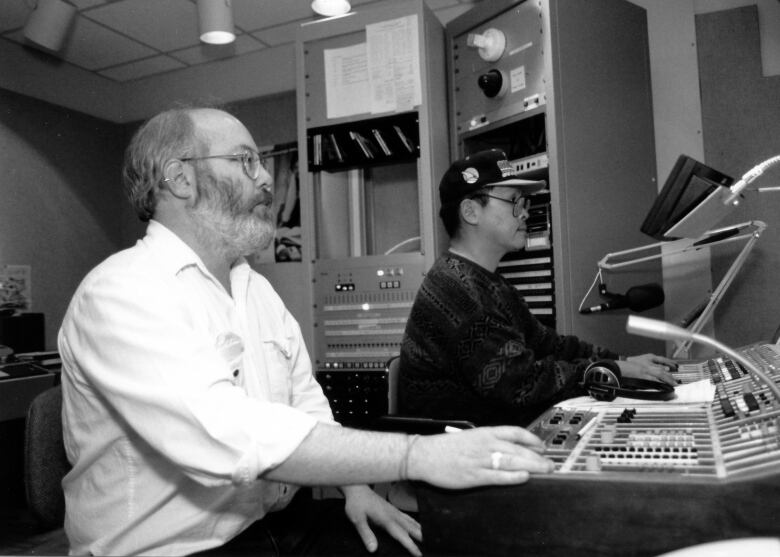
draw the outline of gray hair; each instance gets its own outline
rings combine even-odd
[[[125,152],[122,176],[125,191],[139,218],[145,222],[153,218],[157,202],[158,190],[164,179],[163,171],[166,163],[171,159],[182,158],[196,155],[196,149],[203,145],[196,133],[196,126],[192,116],[197,109],[191,108],[174,108],[161,113],[148,120],[137,130]]]

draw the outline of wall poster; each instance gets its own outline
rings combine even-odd
[[[5,265],[0,267],[0,310],[7,310],[20,311],[29,310],[32,304],[31,293],[31,267],[28,265]]]

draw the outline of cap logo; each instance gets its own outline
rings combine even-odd
[[[515,169],[511,163],[507,160],[501,160],[497,161],[497,165],[501,173],[502,178],[509,176],[515,176],[516,174]]]
[[[469,167],[461,172],[463,178],[466,183],[471,184],[476,183],[479,178],[479,173],[474,167]]]

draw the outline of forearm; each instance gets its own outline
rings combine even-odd
[[[539,454],[543,448],[542,442],[534,435],[520,428],[507,426],[466,430],[461,432],[417,437],[402,434],[361,431],[325,424],[317,424],[307,437],[283,463],[262,476],[269,479],[302,485],[351,485],[391,481],[401,479],[420,480],[445,488],[464,488],[488,484],[508,484],[526,481],[530,472],[549,473],[554,465]],[[500,456],[500,465],[496,461],[494,453]]]
[[[266,473],[263,477],[268,479],[301,485],[348,485],[392,481],[403,479],[406,461],[409,436],[402,434],[396,434],[361,431],[323,423],[318,423],[296,449],[283,463]]]

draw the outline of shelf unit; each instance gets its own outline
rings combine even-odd
[[[577,311],[597,272],[597,263],[605,253],[647,243],[639,228],[656,195],[655,156],[646,15],[645,10],[625,0],[485,0],[446,26],[451,150],[453,158],[488,147],[503,148],[520,171],[529,177],[546,179],[549,189],[547,271],[554,285],[544,311],[558,330],[628,354],[651,351],[663,353],[662,343],[625,334],[626,310],[583,316]],[[651,265],[605,276],[609,292],[625,292],[631,285],[661,281],[661,265]],[[530,249],[506,256],[500,271],[541,263],[539,252]],[[479,44],[497,30],[503,33],[506,44],[497,58]],[[587,307],[603,302],[596,293],[586,300]],[[662,316],[659,309],[647,313]]]
[[[385,363],[399,352],[407,316],[424,274],[446,243],[446,235],[438,221],[438,182],[449,163],[449,141],[447,132],[445,51],[444,27],[422,0],[402,0],[359,8],[347,16],[301,25],[296,42],[298,140],[300,159],[307,162],[300,175],[305,271],[308,275],[313,322],[311,349],[316,375],[328,397],[337,420],[352,426],[370,425],[372,418],[388,412],[389,394]],[[383,38],[395,46],[380,54],[405,69],[414,68],[404,77],[418,79],[420,103],[401,101],[388,110],[335,108],[328,95],[335,85],[373,79],[382,69],[373,56],[377,50],[370,37],[377,27],[399,28],[398,35],[390,33]],[[339,76],[339,66],[330,63],[339,57],[349,58],[349,75]],[[364,42],[366,53],[364,75],[360,55]]]
[[[418,113],[414,111],[405,113],[336,125],[311,128],[307,132],[308,168],[309,172],[338,171],[354,168],[367,168],[372,166],[393,164],[412,161],[420,156],[419,125]]]

